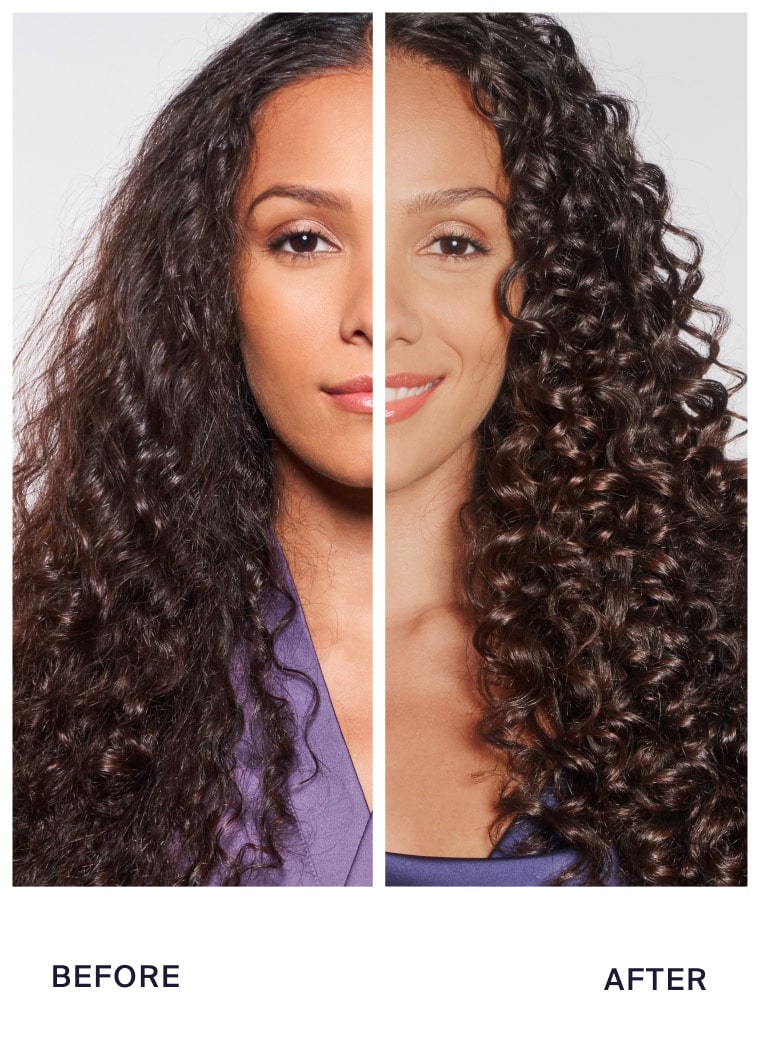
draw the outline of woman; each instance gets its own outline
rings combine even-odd
[[[698,301],[700,245],[670,222],[668,189],[660,169],[641,160],[632,141],[630,110],[621,99],[598,92],[566,31],[550,18],[528,14],[400,15],[388,16],[387,547],[388,551],[387,880],[391,885],[738,884],[744,882],[743,552],[744,470],[724,449],[733,431],[726,387],[705,376],[716,363],[723,322],[719,311]]]
[[[47,359],[23,432],[16,478],[16,873],[18,884],[165,885],[358,885],[370,882],[371,718],[370,714],[371,432],[371,124],[370,19],[362,15],[273,15],[261,19],[214,57],[157,117],[124,181],[99,221],[94,264],[59,321],[30,341]]]

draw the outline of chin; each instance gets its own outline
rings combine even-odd
[[[402,490],[413,485],[420,477],[418,470],[406,468],[403,463],[387,463],[386,467],[385,490],[387,494]]]
[[[367,472],[361,473],[353,473],[334,478],[345,487],[360,490],[368,490],[372,488],[373,481],[373,477],[371,469]]]
[[[373,484],[373,463],[371,449],[367,450],[357,447],[353,450],[347,447],[344,453],[340,456],[340,460],[333,463],[333,468],[326,471],[327,475],[332,479],[348,488],[361,489],[371,489]],[[339,458],[336,453],[335,458]]]
[[[438,462],[434,460],[424,463],[418,460],[409,460],[414,457],[407,454],[398,454],[386,453],[385,490],[387,494],[403,490],[410,487],[424,479],[436,470],[442,462]]]
[[[323,480],[347,489],[368,490],[372,488],[373,478],[371,455],[366,462],[360,462],[356,460],[350,464],[346,462],[339,465],[335,463],[329,465],[325,464],[313,465],[313,471]]]

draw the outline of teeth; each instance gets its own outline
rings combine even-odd
[[[418,396],[430,390],[437,381],[430,381],[421,386],[413,388],[404,387],[396,388],[386,388],[385,393],[385,399],[386,403],[390,403],[413,396]]]

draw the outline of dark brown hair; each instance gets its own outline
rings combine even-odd
[[[295,738],[289,706],[267,688],[274,650],[263,612],[276,573],[270,519],[272,476],[269,434],[250,397],[238,340],[233,271],[239,236],[233,220],[234,199],[254,145],[252,118],[274,91],[301,78],[369,62],[370,15],[279,15],[263,17],[225,48],[159,113],[125,179],[96,224],[94,258],[69,305],[57,317],[49,311],[28,341],[25,354],[43,352],[46,369],[27,389],[16,476],[15,661],[15,882],[21,884],[203,884],[212,874],[234,884],[244,868],[280,864],[278,841],[293,823],[287,795]],[[230,661],[243,642],[250,661],[248,683],[256,704],[256,740],[264,765],[256,826],[257,845],[244,854],[224,854],[220,828],[242,812],[232,756],[246,723],[231,686]]]
[[[469,558],[463,586],[475,621],[484,707],[480,731],[508,764],[493,839],[514,816],[536,817],[522,852],[543,853],[563,838],[576,847],[580,857],[570,875],[592,883],[603,881],[614,863],[631,884],[741,884],[745,875],[744,561],[745,467],[725,453],[732,425],[726,386],[706,376],[716,364],[725,317],[696,298],[701,282],[699,241],[671,222],[668,187],[661,170],[641,159],[631,136],[632,110],[620,97],[598,92],[567,31],[550,17],[527,14],[388,15],[388,48],[450,70],[470,85],[475,106],[495,126],[511,191],[505,216],[517,258],[499,284],[500,306],[513,325],[503,387],[480,431],[480,459],[473,499],[463,515]],[[506,294],[516,282],[525,290],[519,315],[511,315]]]

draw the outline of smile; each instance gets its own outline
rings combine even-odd
[[[393,423],[406,419],[418,411],[427,401],[441,382],[443,378],[404,373],[391,376],[386,379],[385,400],[385,415],[386,423]]]
[[[368,375],[362,375],[333,386],[323,388],[324,392],[329,395],[332,401],[342,409],[352,413],[371,414],[373,409],[373,384],[372,377]]]
[[[391,403],[401,399],[407,398],[423,394],[434,386],[434,382],[431,381],[424,385],[417,388],[386,388],[385,397],[386,403]]]

